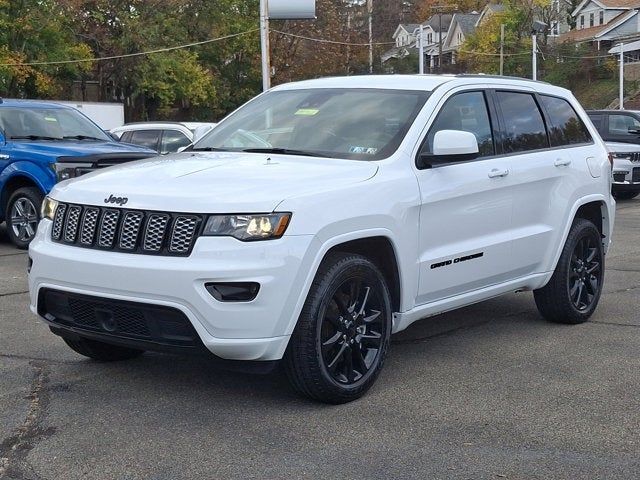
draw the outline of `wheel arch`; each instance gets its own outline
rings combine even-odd
[[[613,227],[615,211],[615,205],[610,198],[608,199],[603,195],[598,194],[587,196],[579,199],[574,205],[568,218],[560,241],[557,247],[553,261],[543,282],[537,288],[544,286],[550,279],[559,261],[563,249],[574,221],[578,218],[584,218],[593,222],[601,233],[604,252],[607,253],[611,240],[611,235]]]
[[[401,290],[399,265],[396,253],[391,239],[385,236],[370,236],[343,242],[333,246],[325,253],[320,263],[322,263],[327,256],[335,252],[342,252],[362,255],[371,260],[380,270],[385,279],[390,292],[392,303],[392,310],[396,312],[400,311],[401,299]]]
[[[373,261],[380,269],[388,283],[387,276],[392,279],[389,287],[392,298],[392,311],[397,312],[401,311],[404,303],[402,296],[410,289],[403,270],[402,259],[399,251],[398,244],[390,230],[383,228],[377,228],[346,233],[332,237],[324,241],[317,238],[313,242],[318,242],[313,255],[313,259],[308,263],[307,272],[303,286],[297,295],[297,301],[291,312],[291,316],[287,316],[287,325],[284,329],[286,335],[290,335],[294,330],[311,288],[314,279],[322,263],[329,254],[340,251],[344,251],[361,254],[369,258],[374,257]],[[382,268],[374,259],[393,254]],[[376,254],[371,252],[373,247],[383,247],[381,251]]]
[[[0,218],[3,218],[10,198],[13,193],[20,188],[30,187],[34,187],[39,189],[44,196],[45,192],[42,186],[35,178],[27,174],[20,173],[13,175],[2,182],[2,188],[0,192]]]

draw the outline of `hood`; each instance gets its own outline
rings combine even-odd
[[[92,155],[113,154],[127,154],[131,153],[135,154],[158,155],[155,151],[146,148],[128,144],[106,141],[102,142],[96,141],[43,141],[33,142],[29,141],[25,142],[11,142],[11,149],[17,153],[22,152],[26,154],[31,153],[40,156],[49,156],[54,160],[60,157],[79,157]]]
[[[187,152],[133,162],[100,170],[76,179],[59,183],[50,195],[58,201],[104,206],[108,197],[126,198],[126,208],[189,213],[265,213],[273,211],[283,200],[302,194],[327,191],[372,178],[379,168],[375,162],[282,155],[220,152]]]
[[[636,144],[629,143],[613,142],[607,141],[605,143],[608,151],[616,153],[621,152],[625,153],[628,152],[640,152],[640,145]]]

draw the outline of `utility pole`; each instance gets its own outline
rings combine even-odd
[[[537,79],[537,35],[535,31],[532,34],[532,78],[535,82]]]
[[[621,110],[625,107],[623,106],[624,100],[624,57],[623,44],[622,41],[619,45],[620,52],[619,53],[619,109]]]
[[[456,11],[458,7],[454,4],[443,4],[439,5],[435,5],[430,9],[435,12],[439,15],[438,51],[438,73],[442,73],[442,58],[443,42],[442,21],[442,17],[443,13],[452,12]]]
[[[418,44],[419,50],[419,74],[424,74],[424,54],[423,39],[423,35],[424,29],[422,24],[420,25],[419,34]]]
[[[268,0],[260,0],[260,28],[261,46],[262,68],[262,75],[263,91],[269,90],[271,82],[270,50],[269,39],[269,17]]]
[[[372,74],[373,72],[373,0],[367,0],[368,18],[369,47],[369,73]]]
[[[499,72],[500,76],[504,76],[504,43],[505,25],[501,23],[501,27],[500,48],[500,68]]]

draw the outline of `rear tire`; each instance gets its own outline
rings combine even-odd
[[[314,280],[285,355],[285,370],[294,388],[303,395],[325,403],[340,404],[352,401],[362,396],[373,385],[383,366],[389,346],[392,314],[390,294],[384,278],[378,268],[364,256],[345,253],[335,253],[328,256],[321,265]]]
[[[640,195],[640,192],[617,192],[612,195],[618,200],[630,200]]]
[[[63,338],[64,342],[73,350],[77,353],[86,357],[96,360],[106,362],[127,360],[135,358],[143,354],[145,351],[117,346],[97,341],[84,338],[72,339]]]
[[[601,234],[593,223],[585,219],[578,218],[573,223],[555,271],[548,284],[539,290],[534,291],[535,302],[539,311],[547,320],[558,323],[575,324],[586,322],[594,312],[598,304],[602,290],[604,275],[604,255]]]
[[[7,230],[10,239],[15,246],[20,249],[27,249],[31,240],[35,237],[37,226],[40,220],[40,210],[43,199],[43,195],[39,189],[35,187],[24,187],[16,190],[9,198],[5,215]]]

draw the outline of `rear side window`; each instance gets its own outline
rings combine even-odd
[[[546,129],[542,115],[532,94],[526,93],[500,91],[495,94],[505,122],[505,134],[503,140],[504,153],[510,153],[541,149],[549,147]]]
[[[541,98],[542,103],[549,117],[549,136],[552,147],[575,144],[588,143],[592,141],[591,137],[586,127],[573,108],[567,101],[561,98],[546,96],[542,95]]]
[[[157,151],[158,147],[158,143],[160,135],[161,130],[141,130],[139,131],[134,131],[131,138],[130,142],[134,144],[152,149]]]
[[[458,93],[447,100],[427,135],[427,141],[423,147],[421,153],[431,153],[435,134],[442,130],[458,130],[473,133],[476,137],[478,144],[480,157],[490,156],[495,154],[491,123],[484,94],[479,91]]]
[[[636,135],[640,129],[640,121],[630,115],[616,114],[609,114],[609,130],[610,134],[615,135],[627,136],[632,135]]]
[[[589,114],[589,117],[592,122],[598,131],[602,133],[602,121],[603,115],[597,114]]]
[[[161,154],[174,153],[178,151],[179,149],[187,146],[191,144],[191,142],[184,134],[179,131],[175,130],[165,130],[163,134],[162,140],[162,144],[160,152]]]

